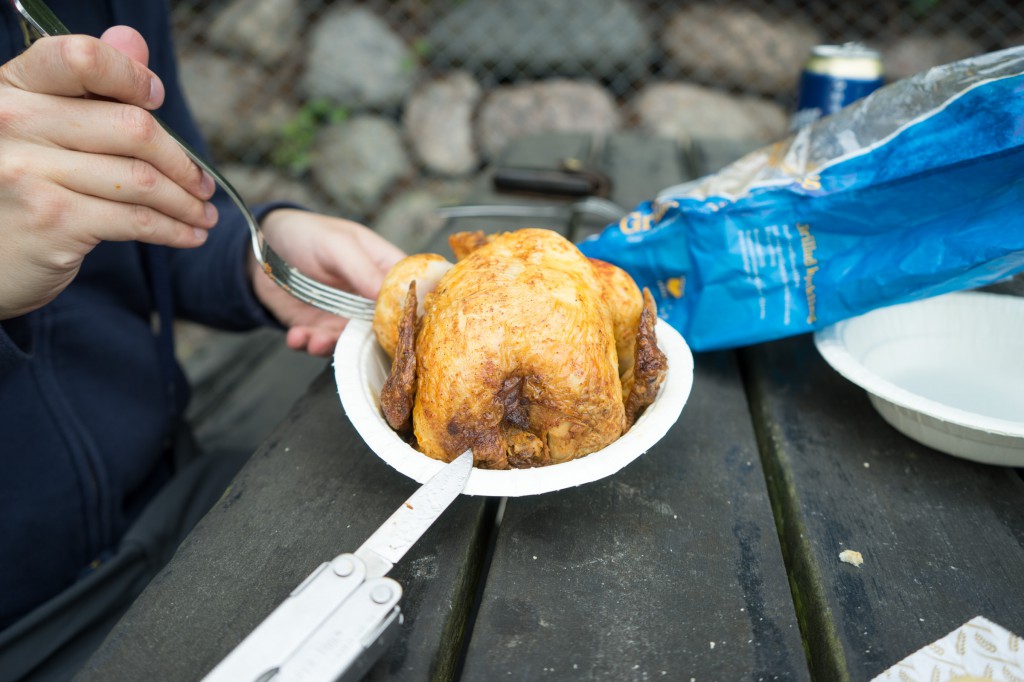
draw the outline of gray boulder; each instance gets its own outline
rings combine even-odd
[[[310,98],[327,98],[337,103],[357,109],[369,108],[380,109],[399,105],[412,88],[418,72],[417,62],[407,45],[376,15],[364,9],[343,6],[329,11],[317,23],[312,31],[309,52],[301,83],[306,96]]]
[[[961,33],[951,31],[935,35],[919,33],[904,36],[882,48],[883,60],[887,82],[904,79],[933,67],[957,61],[984,52],[983,48],[968,37]]]
[[[229,51],[238,52],[252,56],[267,66],[278,66],[291,55],[301,59],[301,53],[295,47],[301,44],[299,36],[304,14],[298,0],[234,0],[217,15],[210,28],[208,38],[213,45]]]
[[[372,225],[376,232],[409,253],[421,252],[430,238],[443,227],[445,221],[437,213],[438,207],[462,203],[469,195],[471,187],[470,182],[456,182],[439,183],[433,182],[419,185],[396,196],[381,209]]]
[[[220,169],[246,201],[251,204],[263,203],[275,201],[287,201],[320,213],[331,213],[331,205],[316,194],[309,183],[294,179],[281,172],[269,167],[234,163],[225,166]]]
[[[399,130],[393,122],[381,117],[362,115],[341,123],[325,127],[319,133],[312,163],[313,171],[320,185],[342,210],[359,218],[372,214],[378,207],[383,196],[398,180],[413,175],[413,168],[403,146]]]
[[[486,156],[494,159],[510,140],[523,134],[541,132],[582,132],[607,133],[618,129],[621,124],[621,117],[614,100],[608,92],[594,83],[558,79],[496,88],[484,98],[477,120],[477,137]]]
[[[649,64],[651,40],[643,22],[631,4],[622,0],[588,0],[584,2],[552,2],[548,0],[469,0],[454,4],[454,9],[435,23],[426,37],[431,61],[438,68],[445,69],[457,64],[478,73],[491,72],[496,77],[533,77],[557,75],[630,80],[645,72]]]
[[[789,115],[783,108],[772,102],[751,97],[733,96],[713,89],[686,83],[662,83],[646,87],[629,103],[629,108],[640,129],[659,135],[674,138],[687,146],[693,139],[724,138],[746,140],[767,143],[786,135]]]
[[[776,94],[794,92],[801,69],[812,47],[820,41],[816,31],[799,18],[780,16],[770,18],[748,9],[731,5],[695,4],[680,10],[670,18],[661,36],[661,43],[666,53],[682,71],[685,76],[713,86],[734,86],[749,91]]]
[[[297,107],[284,97],[265,97],[265,90],[268,74],[257,65],[222,56],[205,50],[191,50],[183,53],[180,60],[180,78],[187,100],[201,130],[211,146],[222,152],[242,158],[257,158],[269,152],[275,144],[282,129],[297,113]]]
[[[481,95],[481,88],[467,72],[456,72],[428,83],[416,91],[407,102],[404,114],[404,126],[407,139],[416,158],[431,172],[448,176],[461,176],[476,170],[480,161],[474,145],[472,122],[475,109]]]

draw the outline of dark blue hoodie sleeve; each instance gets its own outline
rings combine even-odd
[[[277,323],[255,297],[246,270],[246,255],[251,246],[250,234],[243,216],[224,191],[219,188],[213,200],[219,212],[219,223],[211,230],[207,243],[195,249],[167,249],[172,280],[176,314],[180,317],[220,328],[238,330]],[[204,158],[209,158],[208,150],[185,101],[180,85],[166,7],[163,0],[141,3],[129,9],[135,3],[123,3],[126,12],[147,25],[135,27],[146,37],[150,47],[150,68],[160,76],[166,89],[165,102],[157,114],[173,130],[184,139]],[[252,207],[258,220],[274,209],[293,205],[281,203]],[[142,12],[135,8],[146,5],[150,11]],[[157,6],[163,11],[152,11]]]

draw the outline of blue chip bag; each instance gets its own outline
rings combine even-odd
[[[935,68],[891,85],[776,144],[757,150],[713,175],[665,191],[579,246],[586,255],[618,264],[655,295],[660,315],[679,330],[695,351],[735,347],[810,331],[879,307],[989,284],[1024,270],[1024,48],[1014,48]]]

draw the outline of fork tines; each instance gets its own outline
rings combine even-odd
[[[286,262],[264,243],[263,253],[266,270],[275,281],[293,295],[303,301],[328,312],[350,319],[373,320],[375,301],[328,286],[305,275]]]

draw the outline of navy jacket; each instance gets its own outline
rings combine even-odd
[[[222,192],[215,198],[221,217],[205,245],[190,251],[128,243],[101,243],[85,260],[76,280],[50,304],[20,318],[0,321],[0,629],[76,581],[116,548],[120,537],[151,496],[171,474],[167,445],[179,424],[187,398],[186,380],[174,360],[171,330],[175,316],[226,329],[241,330],[272,322],[251,292],[243,264],[249,238],[244,222]],[[145,35],[150,48],[150,66],[162,79],[168,95],[158,115],[197,149],[204,147],[179,90],[165,0],[46,0],[72,32],[96,35],[115,23],[131,25]],[[0,63],[13,58],[27,47],[18,16],[8,0],[0,0]]]

